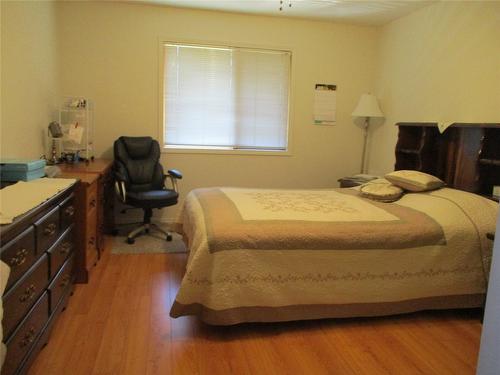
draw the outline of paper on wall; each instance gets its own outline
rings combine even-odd
[[[80,144],[82,140],[84,128],[77,123],[75,124],[70,124],[68,133],[68,137],[67,139],[68,141],[72,141],[78,144]]]
[[[316,84],[315,88],[314,101],[314,123],[322,125],[334,125],[336,120],[336,85],[328,84]]]

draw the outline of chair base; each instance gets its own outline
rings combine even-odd
[[[135,242],[135,238],[143,234],[149,234],[151,230],[154,230],[161,233],[166,236],[166,241],[172,241],[172,235],[171,233],[164,230],[157,225],[153,223],[143,223],[142,225],[136,228],[128,234],[127,239],[127,243],[130,244],[134,244]]]

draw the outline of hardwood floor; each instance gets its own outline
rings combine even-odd
[[[438,374],[475,374],[481,327],[479,311],[448,311],[419,313],[392,317],[361,319],[344,319],[264,324],[248,324],[230,327],[214,327],[206,325],[191,317],[171,319],[168,314],[182,276],[186,259],[186,254],[112,254],[108,248],[86,285],[77,285],[68,307],[57,322],[48,345],[42,350],[30,371],[30,375],[70,375],[223,374]]]

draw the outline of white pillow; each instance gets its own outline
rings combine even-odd
[[[414,192],[419,192],[433,190],[443,187],[445,183],[438,178],[429,174],[418,171],[412,170],[398,170],[385,175],[385,178],[393,184],[398,186],[406,190]]]

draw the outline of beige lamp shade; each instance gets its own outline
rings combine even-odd
[[[352,113],[352,116],[359,117],[382,117],[384,116],[378,104],[377,98],[371,94],[362,94],[362,95],[356,107]]]

